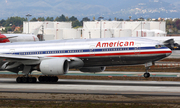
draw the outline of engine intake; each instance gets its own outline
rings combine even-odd
[[[43,73],[41,74],[48,75],[62,75],[67,73],[69,69],[69,63],[67,59],[68,58],[54,58],[52,59],[48,59],[41,61],[40,66],[39,65],[40,71]]]

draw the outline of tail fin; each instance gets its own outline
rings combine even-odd
[[[34,30],[33,34],[37,36],[39,31],[43,24],[38,27],[39,28],[34,29]]]

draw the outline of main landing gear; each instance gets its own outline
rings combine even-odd
[[[17,83],[36,83],[37,81],[36,77],[17,77],[16,80]]]
[[[37,78],[35,77],[27,77],[23,76],[25,77],[17,77],[16,80],[17,83],[36,83],[37,82]],[[46,82],[57,82],[58,81],[58,77],[56,76],[41,76],[39,77],[38,78],[39,82],[43,83]]]
[[[57,82],[58,81],[58,77],[56,76],[41,76],[38,78],[39,82]]]
[[[30,66],[24,66],[23,72],[21,72],[25,74],[24,75],[23,77],[17,77],[16,80],[17,83],[36,83],[37,82],[37,78],[35,77],[29,77],[29,75],[32,71],[32,67]],[[41,76],[39,77],[38,78],[39,82],[57,82],[58,81],[58,77],[56,76]]]

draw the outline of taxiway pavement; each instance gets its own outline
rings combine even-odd
[[[114,95],[139,95],[166,96],[180,96],[180,82],[162,81],[131,81],[115,80],[111,81],[103,80],[79,80],[65,79],[61,79],[56,83],[38,83],[40,82],[29,84],[31,83],[16,83],[15,78],[0,78],[0,92],[11,93],[52,93],[71,94],[85,94]]]

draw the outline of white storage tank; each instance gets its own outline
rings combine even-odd
[[[26,33],[32,34],[36,28],[40,27],[43,23],[41,22],[31,22],[23,21],[23,33],[24,33],[28,34]]]
[[[82,36],[80,35],[81,33],[79,32],[82,32],[77,29],[71,29],[65,28],[67,29],[56,29],[56,39],[78,39]]]
[[[102,29],[109,28],[107,29],[112,28],[122,28],[122,22],[118,21],[89,21],[87,22],[83,22],[83,28],[85,29],[89,28],[87,29],[93,29],[97,28],[98,29],[99,27],[99,30],[101,26]]]
[[[54,28],[58,28],[56,29],[61,28],[72,28],[72,22],[54,22]]]
[[[113,31],[114,35],[114,37],[131,37],[132,33],[131,29],[125,29],[119,28],[121,29],[116,28],[118,29],[114,29],[110,30]]]
[[[161,30],[154,29],[150,31],[154,31],[155,32],[155,36],[158,37],[166,37],[166,32],[165,32]]]
[[[45,22],[44,24],[44,28],[54,28],[54,22]]]
[[[33,22],[29,21],[31,22],[24,21],[23,24],[23,33],[27,33],[26,34],[28,33],[28,29],[29,29],[29,33],[31,34],[35,31],[34,30],[40,27],[42,30],[42,25],[44,26],[44,30],[46,28],[52,28],[57,29],[62,28],[60,29],[65,28],[70,28],[71,30],[72,26],[72,22],[58,22],[44,21],[37,21]],[[42,33],[40,30],[39,33]]]
[[[144,29],[148,29],[149,31],[150,27],[150,24],[148,22],[144,21],[134,21],[136,22],[128,21],[129,22],[125,21],[121,24],[124,26],[121,26],[125,29],[131,29],[132,31],[132,36],[131,34],[132,37],[136,36],[136,31],[139,30]]]
[[[96,38],[100,38],[100,29],[82,29],[82,37],[83,39]]]
[[[50,40],[54,40],[55,39],[55,35],[52,35],[44,34],[43,37],[45,41]]]
[[[162,32],[166,32],[166,22],[162,22],[156,21],[157,22],[153,21],[151,22],[150,23],[150,30],[155,30],[153,29],[164,31]]]
[[[100,24],[99,21],[84,21],[83,24],[83,29],[89,29],[87,28],[91,29],[96,28],[100,28]]]
[[[100,29],[96,28],[97,29],[82,29],[82,38],[84,39],[95,38],[109,38],[113,36],[113,31],[112,33],[111,29],[101,29],[101,37],[100,36]]]
[[[155,36],[155,32],[150,30],[144,29],[136,31],[136,37],[154,37]]]

